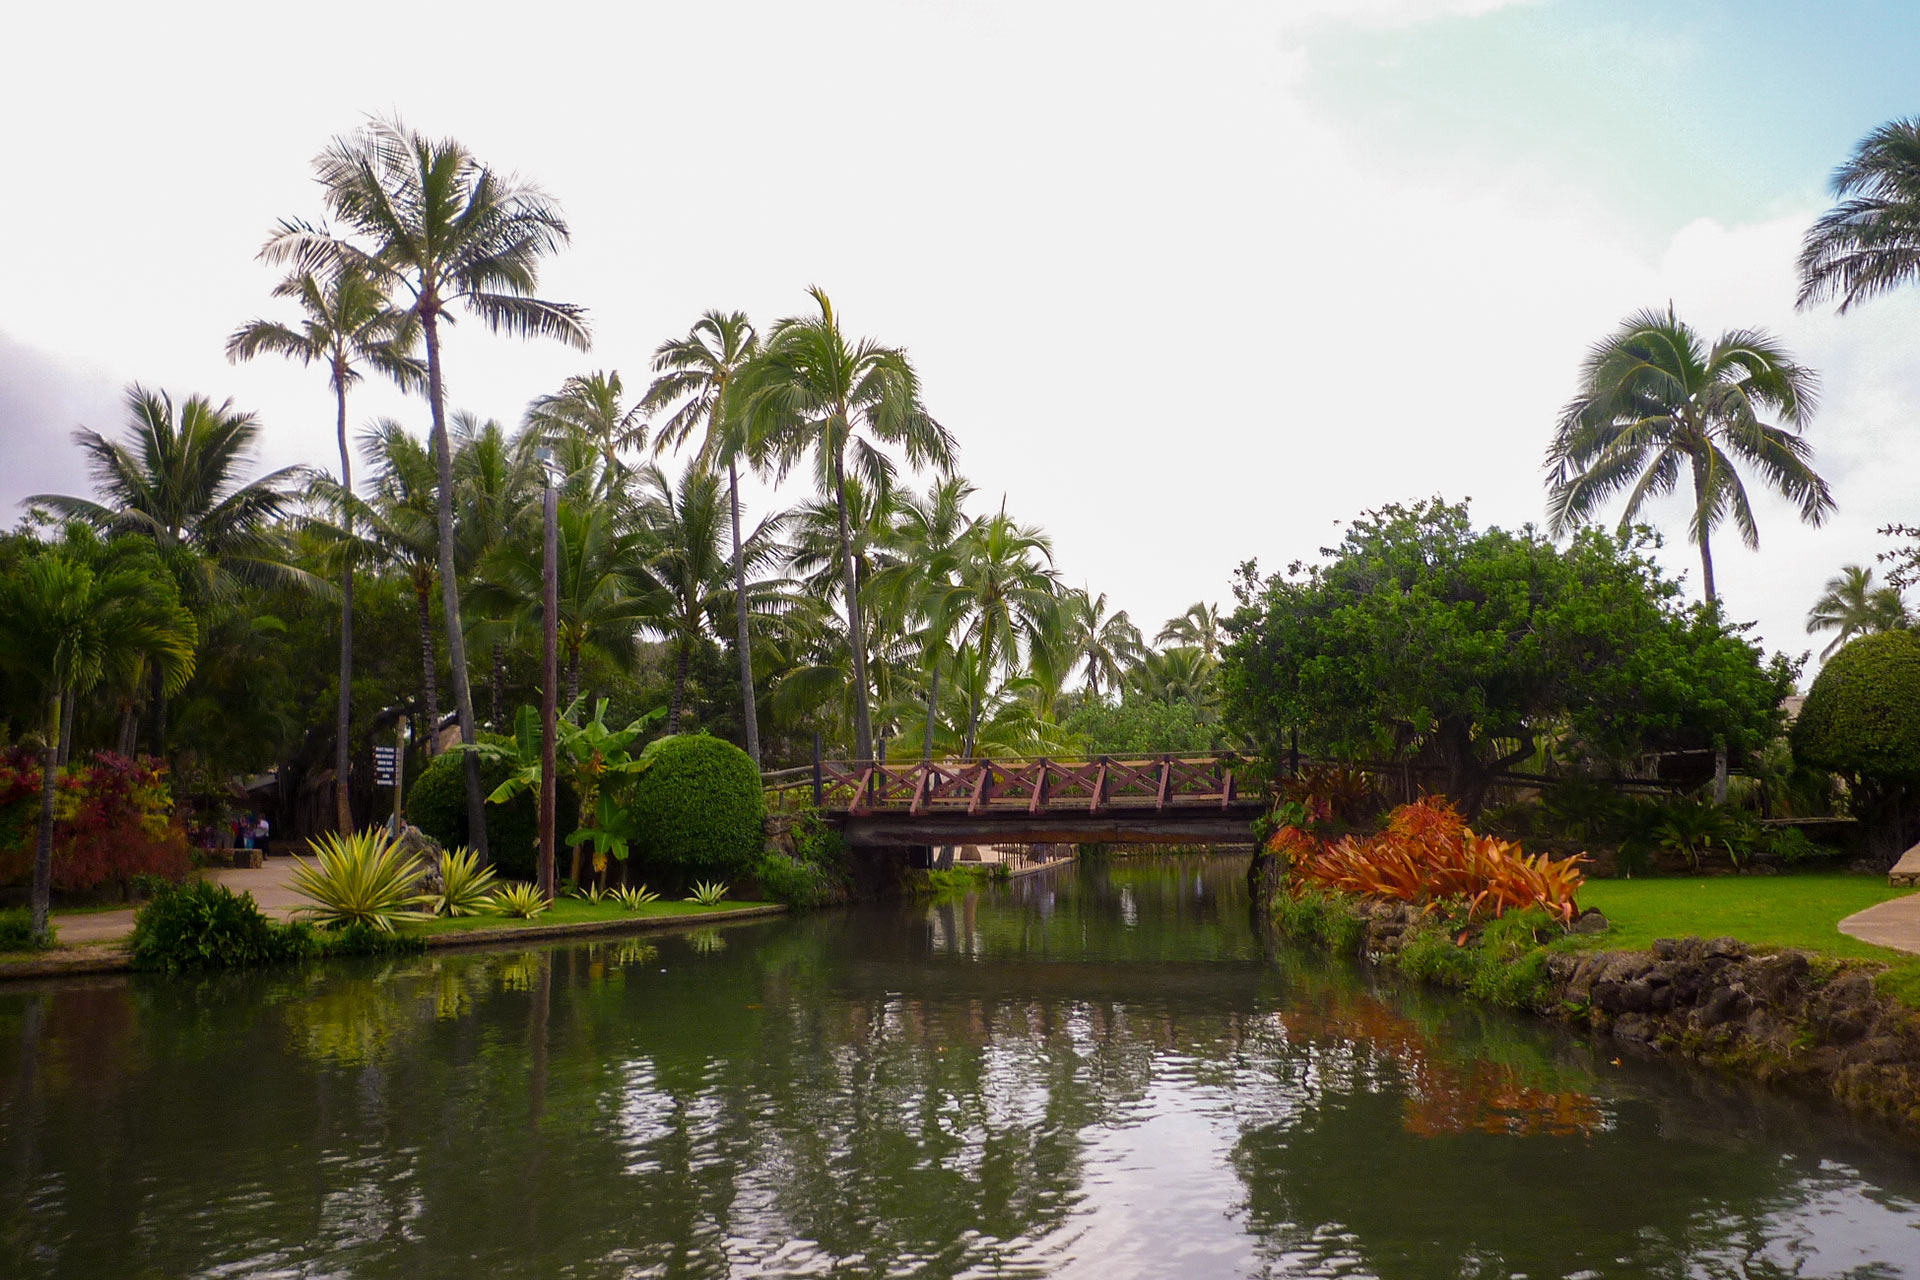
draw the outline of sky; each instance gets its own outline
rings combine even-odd
[[[1721,536],[1715,570],[1730,612],[1772,649],[1808,650],[1803,618],[1828,576],[1887,547],[1877,526],[1918,519],[1910,479],[1920,467],[1920,295],[1885,298],[1846,315],[1794,311],[1794,256],[1834,168],[1874,125],[1912,112],[1920,8],[1901,3],[1672,0],[1190,0],[1186,3],[918,0],[460,7],[393,1],[331,21],[259,4],[37,5],[8,19],[15,57],[0,84],[0,170],[15,175],[0,206],[0,514],[30,493],[87,489],[72,429],[120,430],[126,384],[232,399],[264,424],[260,467],[333,462],[332,403],[320,372],[276,361],[230,366],[224,339],[254,315],[282,315],[256,251],[277,219],[321,213],[311,157],[370,113],[393,114],[543,186],[565,209],[573,243],[544,270],[543,293],[588,307],[596,338],[589,354],[458,325],[445,350],[450,405],[509,422],[570,374],[603,367],[641,385],[652,349],[710,308],[743,309],[762,324],[806,310],[809,284],[827,289],[848,331],[907,347],[981,497],[1049,530],[1065,581],[1104,592],[1148,631],[1195,600],[1225,601],[1239,561],[1275,570],[1337,541],[1343,521],[1387,502],[1471,498],[1476,520],[1512,527],[1544,518],[1542,451],[1586,349],[1635,309],[1669,304],[1702,331],[1764,326],[1823,376],[1822,405],[1807,434],[1840,510],[1817,530],[1778,500],[1761,504],[1759,552]],[[425,404],[369,383],[351,405],[355,423],[390,414],[424,432]],[[1662,558],[1698,590],[1678,505],[1651,512],[1673,532]]]

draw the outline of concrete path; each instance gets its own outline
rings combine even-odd
[[[261,868],[218,868],[201,872],[201,878],[230,887],[235,893],[251,892],[263,912],[274,919],[285,920],[304,902],[290,886],[293,859],[289,857],[267,858]],[[58,942],[63,946],[77,946],[117,941],[129,935],[133,927],[134,909],[79,913],[53,913],[52,922],[56,927]]]
[[[1920,892],[1889,900],[1840,920],[1838,927],[1840,931],[1861,941],[1910,953],[1920,954]]]

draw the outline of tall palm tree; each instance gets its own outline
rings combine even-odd
[[[564,472],[591,474],[596,488],[603,499],[613,499],[632,470],[620,460],[623,453],[644,448],[649,428],[642,405],[627,406],[623,403],[624,389],[618,370],[569,377],[558,392],[537,398],[527,410],[525,425],[530,434],[556,451]],[[585,459],[575,456],[583,448],[591,448],[598,461],[590,473],[584,466]]]
[[[49,909],[57,762],[64,710],[73,694],[86,692],[111,673],[142,663],[152,668],[163,692],[177,694],[193,671],[196,630],[193,616],[182,606],[159,564],[104,566],[100,572],[63,551],[48,548],[30,556],[0,581],[0,665],[27,686],[42,709],[42,774],[39,819],[31,885],[31,926],[35,936],[45,936]]]
[[[1830,188],[1839,203],[1813,223],[1806,236],[1799,262],[1802,283],[1797,304],[1804,308],[1837,296],[1841,313],[1870,298],[1920,281],[1920,116],[1883,123],[1858,144],[1852,156],[1834,172]]]
[[[178,584],[188,607],[202,614],[232,602],[243,584],[317,586],[317,580],[294,565],[279,522],[290,508],[305,469],[291,466],[245,482],[239,476],[261,430],[254,415],[192,395],[176,409],[170,396],[132,385],[125,395],[131,421],[124,441],[115,442],[85,427],[72,436],[88,459],[98,499],[42,494],[24,500],[112,534],[134,534],[150,541]],[[153,668],[154,750],[163,755],[167,747],[167,697],[158,668]]]
[[[872,579],[876,608],[910,644],[917,639],[918,663],[926,678],[922,748],[923,761],[932,758],[943,671],[953,659],[947,637],[925,627],[916,638],[905,634],[912,619],[925,620],[938,594],[952,585],[953,549],[974,522],[964,508],[977,489],[959,474],[937,478],[923,495],[900,492],[884,514],[890,523],[885,541],[890,561]],[[810,554],[805,538],[796,546],[796,567]]]
[[[439,554],[435,463],[427,448],[392,419],[381,419],[361,435],[361,449],[375,470],[372,500],[356,504],[357,520],[374,555],[405,574],[415,597],[422,667],[422,732],[418,735],[429,758],[437,746],[440,727],[438,665],[431,611]]]
[[[1141,634],[1124,610],[1109,614],[1107,594],[1103,592],[1096,597],[1086,589],[1070,592],[1064,603],[1067,628],[1067,643],[1076,665],[1084,664],[1087,692],[1097,699],[1103,688],[1118,689],[1129,671],[1141,661],[1146,651]]]
[[[1912,624],[1899,590],[1891,586],[1873,586],[1873,569],[1857,565],[1848,565],[1827,582],[1824,592],[1809,612],[1806,628],[1810,636],[1826,630],[1838,633],[1820,654],[1824,661],[1856,636],[1904,629]]]
[[[348,389],[362,378],[361,365],[370,366],[409,391],[422,386],[426,371],[413,353],[418,331],[413,317],[393,307],[384,293],[357,263],[344,260],[323,277],[311,271],[294,272],[274,288],[274,296],[295,299],[304,315],[296,325],[259,318],[237,329],[226,344],[230,361],[249,360],[259,354],[275,354],[307,364],[323,363],[335,401],[341,492],[351,498],[353,483],[347,423]],[[341,622],[335,754],[337,825],[344,832],[353,826],[349,790],[353,615],[352,504],[341,505],[344,554],[341,559]]]
[[[530,533],[540,496],[539,465],[534,450],[543,437],[532,431],[510,438],[498,420],[482,420],[468,412],[453,414],[455,498],[456,558],[464,577],[472,575],[491,550],[514,535],[522,525]],[[496,732],[507,732],[510,726],[504,706],[506,645],[516,633],[511,616],[488,619],[485,626],[469,622],[469,629],[490,643],[489,720]],[[598,450],[583,466],[588,474],[599,472]]]
[[[584,350],[590,342],[582,308],[536,297],[541,261],[566,243],[570,234],[556,204],[537,187],[496,173],[452,139],[430,139],[393,120],[371,120],[357,133],[335,139],[314,162],[328,209],[358,243],[301,222],[287,222],[262,252],[271,260],[291,260],[313,268],[347,258],[360,261],[381,284],[400,294],[423,331],[439,493],[438,509],[439,567],[454,696],[463,744],[475,744],[476,732],[462,626],[454,541],[452,451],[448,431],[439,328],[453,322],[455,305],[477,315],[490,329],[528,337],[550,337]],[[465,770],[468,811],[479,814],[482,806],[478,756],[468,751]],[[483,863],[486,859],[484,824],[475,824],[472,838]]]
[[[1604,503],[1625,490],[1622,529],[1634,522],[1649,497],[1670,495],[1686,477],[1693,489],[1687,537],[1700,549],[1704,600],[1717,602],[1710,537],[1722,520],[1732,519],[1748,548],[1758,546],[1758,530],[1740,467],[1750,467],[1764,484],[1796,504],[1805,523],[1817,526],[1836,508],[1828,486],[1811,465],[1812,450],[1800,433],[1811,420],[1817,397],[1818,375],[1793,360],[1770,334],[1752,329],[1729,330],[1707,347],[1698,333],[1669,310],[1638,312],[1591,350],[1582,365],[1580,390],[1564,410],[1548,452],[1550,530],[1557,536],[1593,516]],[[1784,426],[1765,423],[1761,415],[1777,415]]]
[[[761,761],[738,484],[738,463],[744,458],[753,464],[753,453],[729,417],[728,393],[741,369],[758,352],[758,336],[744,312],[704,312],[684,338],[667,340],[656,349],[652,366],[656,375],[641,405],[656,414],[678,405],[656,435],[656,452],[683,444],[697,431],[703,432],[696,457],[703,469],[722,463],[727,467],[735,599],[736,649],[739,667],[746,751],[758,767]]]
[[[1179,616],[1168,620],[1156,636],[1155,644],[1170,644],[1199,648],[1209,660],[1218,658],[1221,645],[1221,630],[1218,605],[1196,601]]]
[[[1198,647],[1184,645],[1147,653],[1140,664],[1129,673],[1128,686],[1134,693],[1149,700],[1166,704],[1187,702],[1199,709],[1210,720],[1217,710],[1219,699],[1217,672],[1218,663]]]
[[[903,348],[883,346],[868,339],[849,342],[825,292],[816,286],[810,290],[818,313],[778,321],[760,354],[741,370],[738,406],[746,439],[762,442],[781,476],[804,457],[811,457],[817,488],[835,502],[854,694],[856,755],[864,759],[872,756],[873,738],[863,625],[847,508],[847,484],[850,471],[877,492],[890,488],[895,467],[886,448],[902,448],[910,465],[950,470],[956,449],[950,434],[925,410],[918,377]]]

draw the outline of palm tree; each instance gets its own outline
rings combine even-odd
[[[623,452],[640,450],[645,445],[649,427],[640,404],[630,407],[623,404],[624,386],[617,370],[569,377],[558,392],[538,398],[527,410],[525,428],[535,438],[557,451],[562,469],[569,474],[586,473],[585,459],[574,455],[583,448],[590,448],[598,461],[592,472],[596,489],[604,499],[612,499],[631,470],[619,458]]]
[[[348,258],[360,261],[381,284],[403,294],[423,331],[438,483],[439,567],[453,687],[462,743],[475,744],[476,730],[463,636],[454,541],[452,451],[448,433],[439,326],[453,321],[451,306],[463,306],[496,332],[560,339],[584,351],[590,341],[582,308],[536,297],[541,260],[567,243],[570,233],[555,204],[538,188],[501,175],[481,163],[454,139],[429,139],[394,120],[372,120],[356,134],[335,139],[314,162],[330,213],[364,243],[357,245],[302,222],[287,222],[262,252],[271,260],[294,260],[312,268]],[[478,757],[468,751],[465,770],[468,812],[480,813],[482,805]],[[486,861],[484,823],[473,828],[475,851]]]
[[[311,271],[294,273],[275,287],[274,296],[295,298],[304,314],[297,327],[260,318],[241,327],[228,339],[227,352],[230,361],[249,360],[260,354],[276,354],[305,364],[324,363],[334,395],[341,492],[351,498],[353,485],[347,426],[347,389],[362,377],[360,366],[368,364],[406,389],[416,389],[424,382],[425,370],[411,352],[418,332],[412,317],[392,307],[384,293],[358,265],[344,260],[324,278]],[[352,508],[350,503],[341,507],[344,553],[341,564],[341,624],[335,754],[337,825],[342,832],[353,827],[349,789],[353,614]]]
[[[1883,123],[1858,144],[1852,156],[1834,173],[1830,188],[1839,203],[1813,223],[1806,236],[1799,262],[1802,282],[1797,304],[1803,308],[1837,296],[1841,313],[1870,298],[1920,280],[1920,116]]]
[[[872,592],[877,610],[911,644],[916,638],[906,635],[911,619],[925,619],[938,593],[952,585],[953,549],[973,523],[964,506],[977,490],[965,477],[950,475],[935,479],[924,495],[897,492],[885,515],[889,524],[884,540],[890,561],[873,577]],[[922,735],[922,760],[932,759],[943,669],[951,660],[948,638],[927,628],[917,638],[919,664],[927,676]],[[811,555],[804,537],[796,548],[796,567]]]
[[[1211,719],[1218,708],[1219,696],[1217,673],[1218,663],[1197,646],[1177,646],[1165,650],[1149,652],[1128,677],[1129,687],[1134,693],[1151,701],[1167,704],[1187,701],[1201,711],[1204,718]]]
[[[376,468],[372,501],[355,505],[358,521],[376,556],[405,573],[415,595],[422,665],[423,750],[431,758],[439,737],[438,666],[430,607],[439,556],[435,464],[428,450],[394,420],[382,418],[361,436],[362,452]]]
[[[537,518],[539,464],[533,449],[543,437],[531,431],[511,439],[497,419],[481,420],[465,411],[453,414],[455,494],[456,558],[463,574],[470,576],[490,551],[514,534],[516,525]],[[470,628],[490,643],[489,722],[497,733],[509,731],[504,704],[506,645],[515,631],[510,615]],[[589,474],[599,470],[597,450],[583,466]]]
[[[1708,349],[1697,332],[1669,310],[1638,312],[1591,350],[1582,366],[1580,389],[1563,413],[1547,455],[1550,529],[1557,536],[1589,518],[1616,493],[1628,492],[1620,526],[1629,527],[1650,497],[1670,495],[1686,475],[1693,487],[1688,535],[1701,554],[1704,600],[1717,602],[1710,539],[1720,521],[1731,518],[1749,548],[1758,546],[1758,531],[1740,468],[1749,465],[1766,485],[1795,503],[1805,523],[1817,526],[1836,508],[1827,484],[1811,467],[1811,449],[1800,433],[1812,418],[1817,395],[1817,374],[1795,362],[1768,333],[1749,329],[1727,331]],[[1762,414],[1777,414],[1786,427],[1762,422]]]
[[[835,503],[854,692],[856,755],[871,758],[873,740],[860,595],[856,579],[847,506],[848,471],[879,493],[890,488],[895,466],[885,448],[901,447],[911,465],[950,471],[956,447],[949,433],[924,409],[917,375],[903,349],[883,346],[868,339],[848,342],[824,290],[810,289],[818,314],[778,321],[761,352],[741,370],[738,405],[745,438],[761,443],[782,476],[803,457],[811,456],[817,488]]]
[[[31,888],[31,926],[35,936],[45,936],[49,909],[57,761],[62,731],[62,711],[73,695],[86,692],[110,674],[144,664],[151,668],[163,693],[177,694],[193,671],[196,626],[157,562],[105,564],[100,572],[63,551],[49,548],[32,555],[0,581],[0,663],[28,688],[43,711],[41,800]]]
[[[1051,565],[1051,543],[1038,528],[1019,525],[1003,512],[975,521],[955,543],[951,556],[951,581],[930,591],[927,606],[929,635],[940,638],[957,635],[955,649],[971,650],[980,679],[1017,669],[1023,653],[1030,653],[1056,623],[1058,583]],[[982,703],[976,697],[969,713],[962,755],[972,757]]]
[[[1103,688],[1116,689],[1121,685],[1129,671],[1141,661],[1146,651],[1141,635],[1124,610],[1109,614],[1106,592],[1093,597],[1087,589],[1072,591],[1065,600],[1066,641],[1075,665],[1084,664],[1087,692],[1097,699]]]
[[[293,565],[278,523],[293,503],[292,486],[304,477],[304,469],[290,466],[243,483],[238,474],[261,429],[253,415],[194,395],[175,408],[170,396],[134,385],[125,394],[131,420],[125,442],[113,442],[85,427],[72,436],[87,457],[99,499],[43,494],[27,498],[24,505],[41,506],[110,534],[134,534],[150,541],[175,579],[188,606],[201,614],[233,601],[242,584],[288,583],[313,587],[318,581]],[[167,732],[167,695],[157,668],[153,669],[154,751],[164,755]]]
[[[1197,601],[1188,607],[1183,614],[1168,621],[1156,636],[1155,644],[1170,644],[1199,648],[1209,660],[1218,658],[1221,645],[1221,632],[1218,605]]]
[[[746,751],[758,767],[761,760],[753,675],[738,479],[738,461],[752,455],[736,432],[730,432],[728,392],[740,370],[758,351],[758,336],[744,312],[706,311],[683,338],[669,340],[657,347],[652,366],[656,376],[643,401],[643,407],[656,413],[679,404],[656,436],[656,452],[683,444],[696,430],[704,432],[696,459],[704,469],[723,461],[727,467],[735,599],[736,649],[739,664]]]
[[[1873,586],[1873,569],[1857,565],[1848,565],[1826,583],[1825,591],[1809,612],[1806,629],[1809,635],[1831,630],[1837,633],[1820,655],[1824,661],[1856,636],[1905,629],[1911,622],[1899,590],[1891,586]]]

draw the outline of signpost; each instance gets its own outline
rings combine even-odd
[[[404,762],[403,752],[405,728],[405,718],[401,717],[396,726],[396,740],[393,746],[375,745],[372,750],[376,786],[391,786],[393,790],[392,817],[389,824],[390,832],[397,836],[401,819],[402,785]]]

